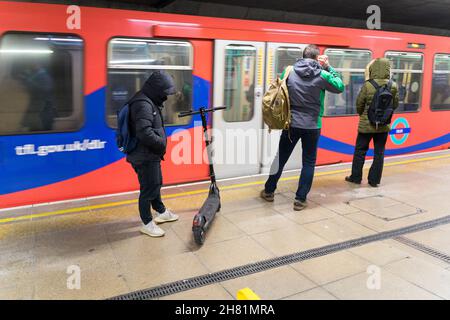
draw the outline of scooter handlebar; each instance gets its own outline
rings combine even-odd
[[[179,118],[188,116],[193,115],[200,114],[201,112],[200,110],[196,111],[190,110],[188,111],[184,111],[179,113],[178,116]],[[224,106],[221,106],[219,107],[214,107],[209,109],[201,108],[199,109],[203,109],[203,112],[212,112],[225,109],[228,107]]]

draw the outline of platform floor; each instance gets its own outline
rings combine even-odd
[[[360,186],[350,185],[344,181],[350,165],[343,165],[318,168],[309,200],[309,207],[301,212],[293,211],[292,207],[298,172],[285,173],[280,183],[274,203],[267,203],[258,197],[266,176],[252,177],[221,182],[222,208],[207,235],[206,243],[201,247],[196,246],[192,238],[191,226],[193,215],[204,200],[208,184],[199,184],[166,188],[163,192],[165,205],[181,216],[179,221],[161,225],[166,232],[165,237],[155,239],[139,233],[140,224],[135,193],[130,194],[0,211],[0,299],[101,299],[250,263],[398,228],[450,215],[450,150],[414,156],[387,159],[382,183],[379,188],[372,188],[365,182]],[[163,299],[235,299],[238,289],[249,287],[263,299],[450,299],[450,263],[432,256],[392,239],[388,239],[289,265],[164,297]],[[405,236],[450,257],[450,223],[424,231],[409,234]],[[67,289],[68,274],[66,269],[72,265],[80,266],[81,273],[81,289]],[[380,270],[380,289],[369,288],[367,284],[374,266]]]

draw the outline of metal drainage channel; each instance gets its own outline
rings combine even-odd
[[[308,250],[253,263],[195,277],[170,283],[147,289],[141,290],[110,298],[110,300],[130,300],[153,299],[217,283],[279,267],[330,254],[339,251],[374,242],[398,237],[402,235],[432,228],[444,224],[450,223],[450,215],[437,219],[401,228],[342,242]]]
[[[423,244],[402,236],[393,239],[399,242],[409,246],[415,249],[425,253],[433,257],[441,260],[449,264],[450,264],[450,256],[431,247],[427,246]]]

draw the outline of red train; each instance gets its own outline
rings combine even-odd
[[[225,105],[228,109],[216,113],[210,124],[214,130],[216,169],[218,177],[230,177],[266,172],[276,149],[277,134],[264,132],[261,111],[261,101],[265,86],[286,66],[293,63],[300,56],[305,45],[313,43],[329,56],[331,64],[342,74],[347,89],[340,95],[328,94],[317,165],[351,161],[358,117],[355,113],[355,98],[364,80],[364,67],[374,58],[386,56],[392,61],[393,75],[400,88],[400,107],[394,117],[386,152],[387,156],[448,148],[450,143],[450,40],[445,37],[367,30],[192,16],[60,5],[16,2],[0,2],[0,203],[1,208],[135,190],[138,186],[135,174],[115,146],[114,129],[116,110],[138,89],[152,70],[163,69],[173,75],[179,91],[167,101],[164,115],[170,140],[166,159],[163,163],[165,184],[174,184],[207,179],[208,169],[201,154],[201,143],[194,143],[200,131],[199,118],[177,118],[178,112],[202,106]],[[286,169],[300,167],[298,150]]]

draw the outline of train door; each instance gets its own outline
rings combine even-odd
[[[303,49],[307,46],[305,44],[279,43],[267,43],[266,74],[266,80],[265,87],[267,88],[272,81],[281,74],[286,67],[295,63],[298,58],[302,57]],[[281,134],[281,131],[273,131],[269,133],[266,125],[264,124],[262,156],[262,173],[268,173],[272,162],[278,149],[279,138]],[[300,168],[302,164],[301,159],[301,143],[299,142],[295,148],[290,158],[286,164],[284,169],[287,170]]]
[[[261,106],[264,87],[264,67],[265,43],[258,42],[215,40],[214,69],[214,83],[213,106],[227,106],[226,110],[216,112],[213,117],[214,158],[216,173],[218,178],[255,174],[260,173],[262,132],[262,111]]]

